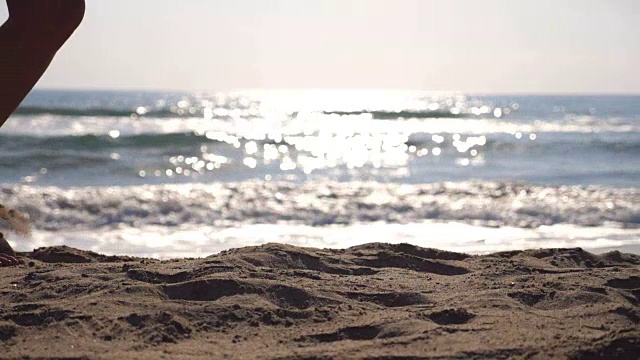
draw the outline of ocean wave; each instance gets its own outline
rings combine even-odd
[[[200,108],[194,108],[186,109],[174,108],[152,109],[141,111],[134,109],[92,108],[37,107],[31,106],[17,108],[15,115],[24,116],[32,116],[49,115],[71,117],[130,117],[169,118],[186,118],[204,116],[207,110]],[[362,110],[360,111],[323,111],[322,113],[326,115],[351,116],[370,115],[372,119],[389,120],[403,118],[427,119],[432,118],[462,118],[473,114],[462,112],[440,111],[414,111],[410,110],[396,111],[374,111]],[[210,117],[225,118],[230,118],[233,110],[235,116],[247,116],[251,117],[259,115],[254,111],[247,109],[224,109],[226,110],[215,112],[210,112]],[[294,117],[298,113],[293,113]]]
[[[45,137],[18,135],[8,135],[0,134],[0,149],[4,151],[3,161],[18,154],[9,155],[5,152],[23,152],[19,155],[29,157],[37,155],[35,150],[40,149],[53,157],[51,150],[63,151],[68,150],[87,150],[91,151],[117,149],[139,149],[165,147],[169,144],[173,147],[187,147],[214,144],[228,144],[206,133],[190,132],[178,132],[159,134],[125,134],[114,138],[108,135],[69,135]],[[513,136],[493,136],[478,138],[473,136],[471,143],[484,151],[497,152],[507,152],[516,150],[529,151],[536,147],[542,147],[551,152],[564,149],[568,146],[575,148],[581,148],[631,154],[640,153],[640,137],[631,133],[623,136],[613,136],[585,138],[580,139],[559,137],[536,138],[537,142],[523,141]],[[395,144],[413,146],[417,148],[437,146],[443,150],[456,148],[457,142],[452,140],[450,134],[444,134],[447,138],[429,133],[414,133],[405,137],[406,141]],[[296,144],[300,139],[319,136],[317,134],[305,135],[301,134],[284,136],[278,139],[269,139],[257,140],[253,138],[246,138],[239,134],[235,135],[229,135],[242,146],[248,142],[255,142],[261,150],[265,144],[287,145],[292,147],[292,151],[296,151]],[[461,136],[461,143],[467,143],[468,137]]]
[[[149,109],[142,107],[138,109],[97,108],[76,108],[54,107],[23,106],[18,108],[14,114],[18,116],[40,116],[45,115],[71,117],[101,117],[105,118],[114,117],[131,117],[136,118],[143,117],[164,119],[162,118],[182,118],[203,117],[206,115],[210,118],[254,117],[258,115],[257,113],[248,109],[226,109],[221,112],[215,112],[208,109],[199,107],[181,108],[177,107],[167,108]]]
[[[294,118],[246,118],[238,119],[214,118],[209,119],[201,116],[191,116],[187,118],[172,117],[164,118],[140,117],[136,118],[120,117],[69,118],[57,115],[25,116],[20,115],[11,119],[0,130],[0,136],[33,136],[46,138],[53,137],[94,135],[92,136],[106,136],[116,132],[119,136],[166,134],[206,133],[208,131],[223,131],[230,135],[255,139],[265,138],[272,134],[279,134],[280,136],[318,133],[329,134],[409,134],[458,134],[462,135],[517,134],[567,133],[584,134],[611,133],[640,133],[640,124],[618,120],[604,119],[585,121],[575,120],[562,122],[541,120],[529,121],[510,120],[480,117],[411,119],[399,120],[374,120],[361,116],[338,116],[319,114],[300,114]]]
[[[135,113],[135,111],[111,109],[109,108],[88,108],[86,109],[70,108],[40,107],[20,107],[15,111],[15,115],[29,116],[48,115],[55,115],[73,117],[128,117]]]
[[[151,185],[124,187],[64,188],[14,185],[0,186],[0,203],[16,208],[30,216],[36,229],[55,231],[61,230],[109,228],[124,225],[135,226],[158,225],[171,227],[192,224],[223,226],[285,222],[316,226],[343,225],[374,222],[403,223],[428,220],[457,221],[490,226],[511,226],[523,228],[533,228],[545,225],[568,224],[583,226],[614,226],[626,228],[640,228],[640,192],[636,189],[622,189],[593,186],[541,186],[508,182],[460,182],[418,185],[384,184],[372,182],[328,183],[311,182],[303,184],[280,182],[247,181],[238,183]]]
[[[380,120],[407,119],[420,119],[443,118],[458,118],[469,117],[468,113],[445,111],[413,111],[409,110],[397,111],[371,111],[363,110],[361,111],[324,111],[323,113],[326,115],[353,116],[370,115],[373,119]]]
[[[215,140],[210,140],[201,136],[197,136],[192,133],[170,133],[168,134],[143,134],[119,137],[116,139],[106,135],[90,135],[68,136],[41,137],[25,136],[10,136],[0,135],[0,149],[11,151],[16,151],[25,150],[27,156],[33,155],[33,149],[41,149],[51,155],[51,150],[99,150],[119,148],[152,148],[165,146],[168,144],[175,147],[194,145],[203,142],[215,142]],[[6,153],[3,158],[7,157]]]

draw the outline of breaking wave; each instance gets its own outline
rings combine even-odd
[[[246,181],[238,183],[151,185],[124,187],[62,188],[13,185],[0,186],[0,202],[30,215],[35,227],[42,230],[92,229],[105,227],[157,225],[166,226],[178,226],[189,224],[224,226],[285,222],[316,226],[343,225],[374,222],[405,223],[427,220],[458,221],[491,227],[510,226],[525,228],[535,228],[543,225],[568,224],[583,226],[610,226],[624,228],[640,228],[640,192],[636,189],[619,189],[594,186],[539,186],[509,182],[459,182],[418,185],[386,184],[369,182],[333,183],[317,183],[296,184],[285,182]]]

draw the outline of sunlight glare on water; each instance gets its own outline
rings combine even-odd
[[[430,134],[449,130],[458,116],[474,116],[485,122],[503,111],[487,105],[470,106],[466,102],[468,98],[459,94],[429,94],[401,91],[352,91],[306,90],[308,91],[252,92],[214,96],[199,102],[203,108],[189,111],[209,120],[218,120],[209,124],[199,123],[193,131],[195,136],[230,145],[223,151],[235,153],[229,156],[212,152],[208,147],[202,147],[200,154],[177,154],[170,157],[171,168],[155,169],[139,169],[145,173],[155,173],[197,177],[207,172],[216,171],[225,166],[234,166],[229,159],[240,158],[247,169],[270,168],[284,172],[300,171],[309,176],[318,170],[341,169],[387,169],[396,174],[405,174],[410,161],[430,155],[437,157],[443,152],[440,145],[431,147],[422,141],[420,149],[410,143],[412,138],[429,138]],[[486,137],[461,136],[468,133],[469,123],[461,124],[451,143],[461,154],[473,149],[474,155],[465,154],[466,158],[457,158],[454,163],[466,166],[472,163],[470,157],[476,157],[486,142]],[[192,102],[181,99],[169,109],[181,116]],[[432,138],[435,144],[444,144],[445,138],[435,133]],[[191,163],[175,162],[176,155],[194,159]],[[143,112],[137,111],[138,116],[147,114],[146,107],[138,106]],[[446,128],[438,128],[442,119],[446,119]],[[186,164],[190,171],[181,171]]]
[[[293,90],[225,93],[155,93],[35,91],[0,132],[0,202],[31,215],[35,239],[8,238],[21,251],[44,245],[63,244],[105,253],[141,254],[162,257],[207,255],[227,248],[273,241],[312,246],[344,247],[370,241],[403,242],[458,251],[477,252],[536,247],[577,246],[594,249],[618,248],[631,249],[638,246],[638,147],[640,130],[638,97],[610,96],[474,96],[461,94],[396,91]]]
[[[112,149],[105,157],[131,182],[181,182],[261,178],[305,180],[311,178],[341,179],[420,182],[437,180],[439,172],[460,170],[458,178],[504,178],[508,167],[527,167],[529,159],[509,157],[511,164],[496,164],[495,153],[506,153],[533,156],[549,145],[556,146],[561,140],[544,141],[565,134],[625,133],[638,127],[633,123],[603,116],[590,105],[586,114],[569,113],[567,106],[554,106],[547,110],[556,119],[520,106],[524,99],[474,97],[458,93],[375,90],[280,90],[276,91],[246,91],[230,93],[167,93],[97,96],[77,105],[64,105],[70,96],[53,101],[45,97],[46,105],[28,106],[17,112],[18,121],[11,121],[0,130],[0,135],[79,138],[91,136],[104,143],[103,147]],[[45,178],[32,171],[22,176],[24,182],[36,183]],[[132,151],[150,148],[162,144],[151,151],[133,155]],[[102,155],[91,153],[80,157],[88,161]]]

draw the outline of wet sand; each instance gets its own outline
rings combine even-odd
[[[595,256],[580,249],[552,249],[510,252],[476,256],[420,248],[409,245],[370,244],[343,250],[314,249],[271,244],[232,250],[203,259],[159,260],[106,256],[65,247],[43,248],[27,254],[25,266],[0,269],[0,330],[1,358],[35,358],[210,359],[214,358],[251,359],[428,359],[573,358],[638,359],[640,352],[640,256],[615,252]]]

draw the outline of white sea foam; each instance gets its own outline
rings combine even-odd
[[[302,246],[345,247],[373,241],[388,242],[407,242],[422,246],[467,252],[482,252],[541,247],[583,247],[589,249],[632,247],[640,245],[640,193],[635,189],[569,186],[538,186],[516,183],[466,182],[419,185],[384,184],[369,182],[296,184],[284,182],[247,181],[240,183],[197,184],[65,189],[52,187],[0,186],[0,202],[20,209],[31,216],[35,231],[32,240],[12,239],[19,250],[26,250],[45,245],[64,244],[106,253],[131,254],[156,257],[203,256],[233,247],[261,244],[267,242],[284,242]]]
[[[30,216],[35,228],[57,231],[106,228],[123,225],[137,226],[156,225],[175,227],[187,224],[230,226],[284,221],[314,226],[339,225],[382,221],[390,223],[404,223],[428,220],[458,221],[489,226],[513,226],[523,228],[534,228],[545,225],[570,224],[585,226],[610,226],[624,228],[636,228],[640,226],[640,192],[636,189],[622,189],[593,186],[543,186],[506,182],[456,182],[416,185],[368,182],[309,182],[304,184],[270,181],[247,181],[239,183],[152,185],[117,187],[62,188],[29,186],[0,186],[0,201],[8,206],[15,207]]]
[[[423,221],[406,224],[390,224],[381,222],[326,226],[322,227],[286,223],[268,224],[246,224],[229,227],[220,227],[204,225],[186,225],[175,227],[167,227],[150,225],[139,227],[125,226],[97,231],[81,230],[59,231],[36,231],[31,239],[13,238],[10,242],[18,251],[29,251],[42,246],[65,245],[106,254],[129,255],[160,258],[203,257],[232,248],[259,245],[272,242],[319,248],[344,248],[372,242],[399,243],[408,243],[420,246],[475,254],[536,248],[581,247],[588,251],[599,253],[616,249],[640,254],[640,229],[623,229],[607,227],[584,227],[562,224],[529,229],[510,227],[486,227],[457,222]]]

